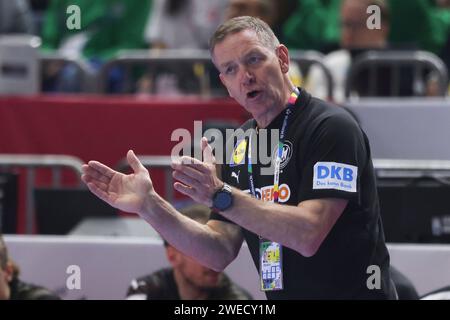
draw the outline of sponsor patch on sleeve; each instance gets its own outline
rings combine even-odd
[[[357,192],[357,184],[358,168],[351,165],[333,162],[318,162],[314,165],[313,180],[313,189],[331,189],[349,192]]]

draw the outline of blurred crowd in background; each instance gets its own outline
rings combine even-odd
[[[291,50],[315,50],[326,55],[349,49],[350,59],[360,50],[379,49],[425,50],[438,55],[450,67],[450,0],[373,0],[369,1],[347,0],[137,0],[14,0],[0,0],[0,34],[27,33],[37,35],[42,39],[41,52],[56,52],[64,56],[85,60],[93,70],[98,70],[122,50],[139,49],[208,49],[208,41],[217,26],[226,19],[242,15],[250,15],[260,17],[272,27],[281,41]],[[74,69],[54,62],[45,66],[42,88],[44,92],[76,92],[81,90],[79,81],[73,77]],[[166,76],[157,79],[144,72],[135,76],[138,80],[133,92],[155,92],[155,88],[171,85],[171,78]],[[325,64],[332,70],[335,87],[334,99],[342,100],[343,91],[339,87],[339,73],[345,72],[342,62],[349,59],[338,55],[338,59],[332,55]],[[369,14],[366,10],[372,3],[382,8],[382,30],[369,30],[366,24]],[[70,15],[66,9],[74,4],[80,8],[81,28],[72,30],[67,27],[67,21]],[[118,92],[124,72],[112,69],[109,75],[109,92]],[[322,95],[320,72],[312,70],[312,78],[307,81],[314,95]],[[183,79],[182,71],[179,76]]]
[[[226,20],[238,16],[247,15],[259,17],[270,25],[280,40],[293,53],[298,51],[301,57],[306,51],[316,52],[322,67],[314,63],[305,69],[294,62],[290,68],[290,75],[296,85],[304,87],[315,96],[341,103],[347,98],[347,80],[352,63],[366,52],[413,52],[420,49],[443,61],[440,75],[434,70],[419,70],[425,81],[421,83],[415,81],[417,75],[412,68],[398,73],[382,66],[376,71],[380,77],[372,84],[361,81],[370,78],[370,70],[362,72],[354,81],[354,90],[361,96],[389,96],[394,78],[398,83],[396,89],[397,96],[441,96],[440,86],[443,82],[448,96],[448,72],[450,68],[450,0],[0,0],[0,41],[2,36],[29,35],[40,37],[39,54],[50,57],[40,67],[40,91],[46,93],[86,93],[86,84],[80,78],[80,68],[57,57],[82,61],[97,76],[108,66],[106,93],[161,94],[165,96],[189,93],[199,89],[195,82],[205,73],[205,66],[197,63],[187,68],[176,64],[175,59],[161,72],[147,65],[147,60],[128,68],[120,65],[108,65],[125,51],[156,53],[168,57],[168,50],[183,52],[202,50],[207,52],[209,39],[217,27]],[[9,259],[0,234],[0,299],[31,297],[47,299],[57,298],[42,288],[20,281],[17,266]],[[135,279],[130,286],[128,294],[134,298],[152,298],[164,288],[157,286],[159,278],[168,278],[170,293],[176,293],[174,275],[180,265],[188,264],[194,269],[202,270],[170,246],[166,246],[168,260],[175,271],[164,270],[159,273]],[[206,272],[217,286],[207,293],[216,299],[218,294],[249,299],[246,293],[217,274]],[[371,13],[366,10],[374,4],[381,10],[381,28],[369,29],[367,23]],[[80,9],[80,28],[70,28],[68,22],[76,12],[67,9],[74,5]],[[211,68],[210,86],[221,87],[216,71]],[[420,296],[414,290],[400,299],[416,299]],[[398,282],[406,288],[411,286],[399,275]],[[327,77],[331,77],[331,95],[328,91]],[[131,74],[133,85],[126,84]],[[227,94],[222,86],[222,96]],[[0,69],[0,81],[4,70]],[[199,289],[201,296],[206,293]]]

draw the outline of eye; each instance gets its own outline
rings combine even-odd
[[[224,73],[227,75],[230,75],[234,73],[235,71],[235,66],[227,66],[225,69]]]
[[[253,56],[249,58],[248,61],[249,64],[255,64],[258,60],[259,59],[255,56]]]
[[[257,63],[261,60],[259,56],[255,55],[253,55],[249,57],[248,60],[248,64],[253,65],[251,64],[255,64]]]

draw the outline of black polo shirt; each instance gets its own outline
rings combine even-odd
[[[291,117],[283,150],[279,187],[280,193],[279,204],[297,206],[301,201],[324,198],[340,198],[349,200],[348,205],[314,256],[306,257],[295,251],[285,247],[282,249],[284,289],[265,293],[268,299],[389,299],[395,297],[395,291],[390,280],[389,269],[389,255],[385,244],[384,235],[379,210],[379,204],[368,139],[356,121],[343,109],[310,96],[305,90],[301,90]],[[234,157],[230,154],[231,163],[222,166],[222,180],[233,186],[249,193],[249,184],[247,166],[247,157]],[[264,167],[259,161],[252,160],[257,197],[267,201],[273,199],[274,174],[262,175],[260,170]],[[259,270],[259,240],[257,235],[243,228],[243,232],[256,266]],[[369,289],[367,283],[376,284],[371,276],[375,274],[371,266],[379,267],[381,288]],[[267,129],[280,129],[284,118],[284,111],[270,123]],[[257,125],[254,120],[250,120],[241,127],[244,131]],[[219,214],[213,212],[211,219],[231,222]],[[262,147],[262,131],[258,135],[258,149]]]

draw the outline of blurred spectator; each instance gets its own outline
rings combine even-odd
[[[169,244],[164,242],[167,258],[173,268],[162,269],[148,275],[133,280],[127,292],[127,299],[134,300],[247,300],[252,299],[249,293],[235,284],[223,273],[214,271],[201,265],[196,261],[180,252]],[[199,222],[205,224],[209,219],[210,209],[202,205],[194,205],[179,211],[186,216]]]
[[[44,51],[55,51],[64,56],[75,58],[86,58],[93,69],[97,70],[108,60],[114,57],[120,50],[145,48],[144,33],[145,27],[151,8],[152,0],[52,0],[45,16],[42,34]],[[76,69],[69,66],[62,68],[58,65],[52,65],[45,70],[46,76],[45,91],[53,91],[76,92],[80,90],[79,78],[75,77]],[[80,8],[81,16],[81,29],[70,30],[66,24],[70,15],[65,12],[69,5],[76,5]],[[111,76],[110,91],[117,91],[121,81],[121,72],[117,70]]]
[[[151,0],[98,0],[94,1],[86,0],[52,0],[46,13],[43,31],[43,49],[51,51],[56,50],[66,55],[84,57],[90,59],[98,59],[105,61],[113,57],[122,49],[129,49],[144,48],[144,42],[143,33],[151,7]],[[65,11],[69,5],[76,5],[80,7],[81,17],[81,30],[70,30],[66,24],[69,15]]]
[[[390,8],[391,16],[396,18],[391,19],[391,32],[389,38],[390,43],[397,46],[401,46],[414,49],[420,49],[430,51],[438,54],[444,46],[448,36],[448,31],[450,24],[450,12],[445,6],[446,1],[414,0],[405,1],[397,0],[390,0],[388,3]]]
[[[18,33],[29,34],[33,34],[34,30],[33,23],[33,17],[28,4],[27,0],[0,0],[0,34],[11,34]]]
[[[448,39],[444,47],[439,55],[446,65],[448,73],[449,75],[450,73],[450,37],[448,37]],[[450,92],[450,86],[449,88],[449,94]]]
[[[450,73],[450,25],[448,24],[447,23],[445,30],[445,42],[440,52],[439,51],[439,55],[446,65],[449,73]],[[440,15],[440,20],[443,21],[450,21],[450,0],[437,0],[438,11]]]
[[[393,46],[414,49],[420,49],[439,53],[446,42],[450,23],[450,14],[447,7],[448,0],[431,1],[427,0],[390,0],[385,4],[389,6],[391,15],[389,41]],[[285,42],[290,48],[319,50],[325,53],[335,50],[338,43],[341,30],[339,26],[339,10],[342,0],[298,0],[297,10],[288,18],[283,27],[283,31]],[[367,17],[366,11],[363,16]]]
[[[343,0],[341,10],[341,22],[342,28],[340,40],[341,50],[334,51],[325,56],[323,62],[331,73],[334,86],[333,101],[340,103],[345,100],[345,85],[347,76],[352,60],[359,55],[370,50],[387,50],[391,48],[388,43],[388,37],[390,29],[391,15],[386,1],[382,0]],[[359,76],[360,81],[356,81],[356,86],[353,93],[359,96],[390,96],[391,85],[393,80],[392,70],[387,67],[378,67],[374,94],[370,93],[368,83],[369,75],[367,70],[363,70]],[[323,71],[316,66],[312,66],[308,75],[306,88],[314,95],[320,98],[326,98],[325,77]],[[413,95],[412,70],[401,70],[399,77],[399,96],[408,96]],[[379,6],[381,13],[381,29],[367,29],[366,20],[368,16],[366,11],[368,6],[374,4]]]
[[[292,13],[296,12],[298,5],[298,1],[290,0],[272,0],[276,2],[277,10],[277,18],[273,26],[274,32],[282,43],[286,43],[283,32],[283,26],[290,17]]]
[[[330,52],[338,47],[340,27],[339,26],[339,9],[341,4],[341,0],[297,0],[297,5],[296,9],[287,20],[283,27],[283,38],[286,45],[291,49],[316,50],[324,52]]]
[[[46,289],[42,287],[23,282],[19,278],[19,269],[8,256],[7,249],[1,234],[0,235],[0,300],[59,300],[60,298]]]
[[[387,41],[390,25],[390,21],[388,7],[384,1],[377,2],[381,9],[382,15],[381,22],[382,24],[380,29],[368,29],[366,25],[367,14],[366,11],[367,6],[375,2],[370,0],[343,0],[340,12],[340,19],[341,27],[340,42],[341,50],[334,51],[330,53],[324,58],[323,62],[329,69],[331,73],[334,85],[333,100],[339,103],[345,100],[345,83],[348,71],[351,64],[352,57],[365,50],[376,49],[381,49],[387,47]],[[310,70],[307,80],[307,89],[315,96],[321,98],[325,98],[327,93],[325,83],[326,83],[323,71],[318,67],[313,65]]]
[[[152,48],[177,49],[207,49],[210,37],[218,26],[223,20],[223,13],[227,4],[228,0],[211,0],[207,1],[201,0],[153,0],[154,2],[152,13],[147,24],[145,35],[147,41]]]
[[[268,24],[273,28],[275,23],[277,19],[278,13],[276,5],[273,0],[230,0],[226,10],[226,20],[236,17],[241,16],[251,16],[260,18]]]
[[[42,33],[42,26],[44,18],[45,11],[46,11],[49,5],[50,0],[30,0],[29,2],[33,13],[33,17],[35,30],[35,34],[37,35],[41,35]]]
[[[341,31],[340,40],[340,47],[344,49],[378,49],[387,47],[390,28],[391,17],[387,3],[383,0],[374,0],[352,1],[343,0],[341,7],[340,16]],[[368,7],[373,4],[380,7],[381,17],[381,29],[369,29],[367,26],[367,21],[368,15],[366,11]]]
[[[153,9],[146,27],[145,38],[151,49],[207,49],[210,37],[224,18],[224,13],[228,0],[154,0]],[[201,84],[209,70],[199,63],[191,67],[174,64],[170,66],[158,66],[140,78],[137,85],[137,92],[141,94],[155,93],[167,96],[174,95],[199,93],[203,90]],[[208,91],[202,93],[208,95]]]
[[[33,11],[45,11],[48,7],[50,0],[29,0],[30,4],[31,7]]]

